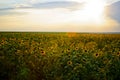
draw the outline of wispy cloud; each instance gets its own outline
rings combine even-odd
[[[26,4],[16,4],[13,6],[4,8],[0,8],[0,15],[5,15],[13,13],[11,14],[15,13],[14,14],[17,12],[13,12],[17,9],[49,9],[60,8],[69,9],[71,11],[75,10],[80,9],[80,6],[81,8],[84,4],[85,3],[80,3],[72,1],[56,1],[52,2],[48,2],[40,3],[42,2],[38,3]]]
[[[76,8],[80,6],[83,6],[83,3],[79,3],[71,1],[55,1],[57,2],[53,2],[39,3],[33,4],[33,7],[36,8],[73,8],[71,7],[75,8],[76,6]]]
[[[106,0],[107,4],[110,5],[116,2],[120,1],[120,0]]]
[[[75,10],[79,8],[80,10],[80,7],[84,6],[84,3],[88,0],[50,0],[52,1],[46,0],[20,0],[22,1],[16,0],[17,1],[13,0],[10,2],[8,1],[10,3],[7,4],[4,3],[7,2],[7,1],[0,1],[0,4],[4,4],[6,5],[2,6],[4,5],[0,6],[0,11],[5,10],[20,9],[26,9],[30,8],[39,9],[47,9],[60,8],[64,8],[68,9]],[[120,1],[120,0],[104,0],[108,3],[106,4],[111,4],[115,2]]]
[[[32,8],[41,9],[45,9],[58,8],[70,8],[68,9],[72,8],[70,9],[74,8],[74,9],[78,7],[83,6],[83,3],[81,3],[70,1],[58,1],[54,2],[49,2],[41,3],[27,4],[17,4],[13,7],[5,8],[0,8],[0,10],[7,10],[19,8],[17,9],[21,8],[25,8],[23,9],[28,8]]]

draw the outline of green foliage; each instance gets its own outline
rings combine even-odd
[[[0,80],[119,80],[120,78],[120,34],[90,34],[70,33],[0,33]]]

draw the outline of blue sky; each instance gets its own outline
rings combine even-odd
[[[120,32],[120,28],[119,25],[120,19],[119,14],[120,12],[118,7],[120,3],[119,0],[101,0],[101,5],[98,4],[100,4],[100,0],[96,0],[98,1],[98,3],[94,0],[53,0],[4,0],[0,1],[0,31],[41,31],[64,31],[83,32],[95,32],[93,31],[102,32]],[[98,15],[102,9],[100,8],[103,3],[104,1],[106,5],[103,7],[107,7],[107,5],[110,9],[107,11],[110,13],[106,14]],[[87,4],[91,3],[93,5],[91,5],[91,9],[87,9],[85,8],[86,6],[86,2]],[[115,2],[119,2],[119,4],[114,4]],[[101,10],[94,9],[92,9],[92,8],[96,8],[100,9]],[[103,22],[104,22],[104,24],[100,24]],[[92,11],[95,11],[93,14]],[[96,3],[93,2],[95,1]],[[84,10],[85,9],[87,10]],[[83,17],[84,16],[86,17]],[[100,27],[101,26],[103,27]]]

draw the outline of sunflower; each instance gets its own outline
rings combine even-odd
[[[42,50],[41,53],[42,56],[45,56],[46,55],[45,51]]]
[[[70,49],[67,49],[67,54],[70,54]]]
[[[85,58],[81,60],[83,61],[81,62],[84,62],[85,64],[86,60]]]
[[[77,47],[75,48],[76,52],[79,48]]]
[[[95,53],[94,56],[95,58],[99,57],[99,53]]]
[[[67,63],[68,65],[72,65],[72,61],[68,61]]]
[[[6,40],[2,40],[0,44],[2,45],[7,44],[7,41]]]
[[[67,49],[67,52],[70,52],[70,49]]]
[[[64,51],[61,52],[64,53]]]
[[[120,56],[120,52],[119,53],[118,51],[117,56]]]
[[[88,51],[86,47],[82,48],[83,52],[87,52]]]
[[[87,52],[87,50],[84,51]]]

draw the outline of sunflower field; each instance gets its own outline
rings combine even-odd
[[[120,80],[120,34],[113,34],[83,33],[58,33],[32,32],[0,32],[0,80]]]

